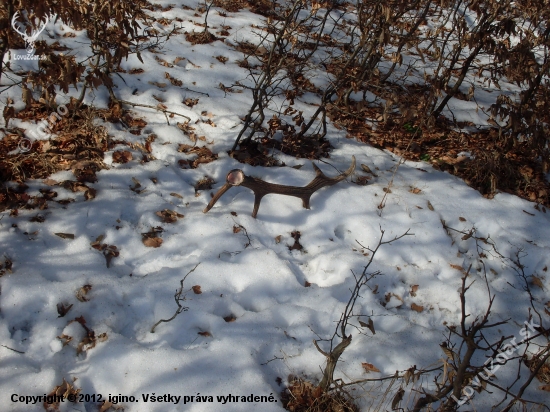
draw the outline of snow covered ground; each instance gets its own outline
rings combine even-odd
[[[329,138],[335,149],[327,161],[342,172],[356,156],[357,168],[352,178],[313,194],[309,211],[296,198],[271,195],[264,198],[257,219],[251,218],[253,195],[247,188],[231,188],[207,215],[202,211],[231,169],[242,168],[246,174],[281,184],[305,186],[315,176],[311,162],[276,153],[288,166],[303,165],[301,169],[250,167],[227,156],[250,102],[250,94],[226,93],[217,86],[245,79],[247,73],[234,62],[243,56],[223,42],[192,46],[181,35],[173,37],[158,56],[169,62],[182,58],[174,67],[160,66],[152,53],[143,53],[144,66],[132,55],[122,67],[146,69],[142,75],[121,74],[117,82],[119,98],[145,104],[158,105],[153,95],[162,96],[169,109],[190,116],[198,135],[207,136],[204,144],[220,158],[195,169],[180,169],[177,160],[190,157],[177,151],[179,145],[192,143],[174,124],[167,125],[164,115],[147,109],[133,110],[149,123],[138,137],[118,125],[104,124],[113,137],[139,143],[151,132],[159,137],[152,145],[156,160],[141,164],[135,150],[133,162],[112,164],[112,151],[105,156],[110,168],[98,173],[97,198],[86,202],[81,194],[68,206],[49,201],[42,223],[29,221],[38,211],[21,211],[16,218],[3,211],[0,222],[0,255],[13,260],[13,271],[0,278],[0,410],[43,411],[42,401],[30,406],[21,397],[48,394],[65,379],[90,397],[77,404],[61,403],[61,411],[94,411],[102,400],[116,396],[135,397],[121,401],[125,411],[282,411],[281,392],[290,374],[318,381],[324,361],[311,340],[331,337],[355,283],[352,271],[359,274],[368,261],[364,247],[376,247],[382,227],[388,240],[409,230],[414,233],[380,249],[370,269],[382,271],[358,301],[355,313],[371,317],[377,334],[358,329],[339,363],[335,377],[349,381],[394,374],[396,370],[435,367],[446,357],[438,345],[445,340],[445,324],[457,325],[460,320],[459,290],[463,273],[472,264],[468,281],[475,281],[467,295],[466,309],[472,318],[485,312],[489,299],[484,278],[485,271],[494,301],[491,321],[510,319],[494,336],[518,336],[529,315],[529,296],[510,262],[497,256],[483,241],[476,243],[488,250],[481,261],[474,236],[462,241],[463,234],[445,230],[443,224],[465,232],[475,227],[477,237],[490,237],[503,256],[512,258],[519,251],[538,308],[549,302],[550,214],[534,208],[534,204],[503,192],[490,201],[451,174],[436,171],[427,163],[404,162],[393,177],[397,156],[345,138],[345,132],[330,128]],[[253,36],[249,26],[259,18],[246,10],[223,17],[212,12],[208,24],[232,26],[229,42]],[[99,238],[101,243],[116,246],[120,253],[107,268],[105,256],[90,245]],[[193,10],[182,10],[181,5],[164,14],[167,18],[182,17],[185,30],[192,30]],[[162,226],[161,247],[145,247],[141,234]],[[352,391],[365,412],[375,394],[363,384]],[[505,387],[515,376],[517,367],[509,363],[497,372],[498,383]],[[365,187],[354,183],[363,163],[376,174]],[[185,309],[172,320],[153,327],[159,320],[171,318],[178,308],[174,298],[185,275],[181,304]],[[148,82],[163,81],[165,71],[183,82],[183,87],[169,85],[160,89]],[[484,391],[472,403],[480,411],[498,399]],[[536,380],[525,397],[540,401],[549,399]],[[207,175],[217,183],[195,197],[194,184]],[[168,208],[185,216],[167,224],[155,213]],[[96,336],[95,348],[80,344],[87,334],[83,322]],[[105,106],[108,96],[100,90],[87,102]],[[293,231],[300,231],[302,250],[291,250]],[[29,181],[31,195],[48,186],[41,181]],[[330,165],[316,163],[330,177],[339,173]],[[57,181],[75,178],[70,171],[50,176]],[[76,195],[57,186],[58,200]],[[370,363],[381,371],[367,374],[361,363]],[[181,103],[187,98],[200,99],[192,109]],[[241,402],[251,395],[265,397],[263,402]],[[47,28],[52,35],[61,33],[61,24]],[[72,308],[61,318],[59,305]],[[393,175],[391,194],[383,192]],[[74,239],[59,237],[56,233],[74,234]],[[230,59],[224,64],[215,58],[221,55]],[[129,189],[140,183],[140,194]],[[385,208],[377,209],[386,194]]]

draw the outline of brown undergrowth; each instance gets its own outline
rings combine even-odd
[[[468,132],[459,130],[475,129],[475,125],[462,123],[455,124],[442,118],[428,125],[419,125],[423,120],[404,121],[400,118],[388,118],[384,121],[378,108],[363,107],[352,101],[351,106],[329,107],[328,115],[336,126],[346,130],[349,138],[353,138],[378,148],[388,150],[408,160],[425,161],[436,169],[446,171],[461,178],[487,198],[493,198],[496,193],[503,192],[510,193],[550,208],[550,184],[545,177],[545,161],[536,161],[538,151],[530,145],[528,141],[515,141],[513,145],[499,135],[499,129],[493,128]],[[377,128],[369,126],[367,120],[379,119]]]
[[[346,391],[330,391],[324,392],[318,387],[309,382],[296,377],[291,376],[289,380],[289,386],[283,391],[282,396],[283,405],[286,410],[293,412],[359,412],[359,408],[355,404],[353,398]]]
[[[28,179],[36,179],[45,178],[58,171],[71,169],[81,181],[93,182],[97,180],[91,176],[106,166],[103,163],[103,153],[109,149],[109,138],[106,131],[103,127],[94,125],[92,120],[99,115],[97,110],[86,108],[73,116],[66,116],[58,119],[51,129],[57,137],[46,140],[29,140],[30,144],[27,152],[12,153],[20,146],[21,140],[25,138],[24,130],[18,128],[4,130],[4,137],[0,142],[0,182],[8,181],[23,182]],[[17,113],[16,117],[22,119],[35,119],[39,121],[47,119],[52,111],[40,104],[33,105],[29,108]]]

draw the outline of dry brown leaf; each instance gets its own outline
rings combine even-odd
[[[67,346],[72,340],[73,338],[74,337],[64,334],[61,335],[57,337],[60,341],[61,340],[63,347]]]
[[[236,321],[236,317],[234,315],[230,315],[223,318],[227,323],[228,321],[228,323]]]
[[[197,333],[200,335],[206,337],[210,337],[212,336],[210,332],[206,331],[202,331]]]
[[[47,396],[49,398],[54,400],[54,402],[50,404],[44,402],[43,404],[46,411],[54,410],[55,411],[59,410],[59,402],[56,400],[63,398],[67,400],[70,394],[74,399],[78,399],[78,395],[82,389],[77,389],[63,378],[63,382],[59,385],[54,388]]]
[[[399,404],[402,400],[404,396],[405,392],[406,391],[402,388],[399,388],[399,389],[394,397],[392,401],[392,406],[391,404],[392,410],[396,410]]]
[[[228,58],[224,56],[219,55],[219,56],[214,57],[219,61],[224,64],[228,61]]]
[[[429,210],[434,211],[434,207],[432,205],[430,201],[427,202],[427,208],[428,206]]]
[[[99,412],[105,412],[114,405],[113,403],[105,399],[100,407]]]
[[[86,296],[91,289],[92,289],[92,285],[87,284],[80,288],[76,293],[76,297],[79,301],[84,302],[90,301],[89,300]]]
[[[440,346],[443,351],[448,358],[453,359],[455,358],[455,353],[453,352],[451,348],[449,348],[446,342],[443,342]]]
[[[377,177],[379,176],[373,172],[372,171],[369,167],[370,166],[364,165],[366,164],[361,164],[361,166],[362,170],[366,172],[371,174],[372,176]]]
[[[411,189],[409,191],[414,194],[419,194],[421,191],[421,189],[415,187],[411,187]]]
[[[103,245],[106,247],[102,250],[106,260],[106,265],[108,269],[110,266],[111,261],[113,257],[118,257],[120,253],[119,252],[117,247],[113,245]]]
[[[544,289],[544,287],[541,278],[540,278],[536,276],[532,275],[531,278],[531,283],[538,287],[542,289]]]
[[[149,81],[148,83],[152,85],[156,86],[160,88],[164,88],[167,87],[167,83],[157,82]]]
[[[42,181],[45,185],[52,186],[54,186],[58,184],[58,182],[57,181],[50,178],[47,178]]]
[[[57,304],[57,311],[59,316],[57,317],[64,317],[69,311],[73,306],[73,304],[66,306],[62,303],[61,302]]]
[[[74,239],[74,234],[64,233],[53,233],[56,235],[62,238],[63,239]]]
[[[233,233],[238,233],[243,229],[240,226],[234,225],[233,228]]]
[[[364,327],[366,327],[374,334],[372,335],[376,334],[374,326],[374,324],[371,318],[369,318],[368,321],[368,323],[362,322],[364,321],[359,320],[360,325]]]
[[[462,272],[464,272],[464,270],[462,266],[454,264],[450,264],[450,268],[451,267]]]
[[[182,196],[177,193],[173,192],[169,194],[174,197],[176,197],[182,199],[183,199],[183,196]]]
[[[85,200],[91,200],[95,198],[97,194],[97,192],[95,188],[88,188],[84,193]]]
[[[113,163],[119,163],[123,164],[127,163],[133,159],[132,153],[126,150],[118,150],[120,151],[115,151],[112,156]]]
[[[362,186],[366,186],[371,178],[370,176],[357,176],[355,182],[356,184]]]
[[[298,231],[293,231],[292,233],[291,231],[291,236],[294,240],[295,241],[293,245],[292,246],[288,246],[289,248],[289,250],[301,250],[304,248],[303,247],[299,242],[300,236],[301,238],[301,233]]]
[[[459,217],[459,220],[462,222],[466,221],[466,219],[462,217]]]
[[[201,287],[200,285],[194,285],[193,287],[192,285],[192,289],[195,294],[202,294]]]
[[[413,285],[411,286],[410,295],[414,297],[416,296],[416,293],[419,287],[419,285]]]
[[[145,246],[148,247],[158,248],[159,247],[162,245],[163,241],[161,238],[157,237],[144,237],[142,241]]]
[[[184,218],[184,215],[169,209],[163,209],[165,210],[155,212],[157,213],[155,214],[160,217],[165,223],[172,223],[176,222],[179,218]]]
[[[366,373],[375,372],[379,372],[381,371],[372,364],[368,363],[363,363],[361,364]]]
[[[191,108],[195,105],[198,104],[199,100],[198,98],[196,99],[186,98],[182,103]]]
[[[418,305],[414,303],[411,304],[411,309],[419,313],[423,312],[424,308],[423,306]]]
[[[276,243],[277,244],[281,242],[282,237],[283,236],[279,235],[274,238]]]

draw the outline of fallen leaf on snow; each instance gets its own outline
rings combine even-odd
[[[59,315],[59,317],[64,317],[69,311],[72,308],[73,304],[66,306],[62,303],[61,302],[57,304],[57,311]]]
[[[50,404],[44,402],[43,404],[46,411],[57,411],[59,408],[59,402],[55,402],[58,398],[59,400],[62,395],[65,400],[71,395],[73,396],[76,401],[81,390],[82,389],[77,389],[63,378],[63,382],[59,385],[54,388],[47,396],[47,397],[55,401]]]
[[[57,337],[57,338],[61,340],[63,347],[66,346],[72,341],[73,337],[65,334],[63,334]]]
[[[424,308],[423,306],[418,305],[414,303],[411,304],[411,309],[419,313],[423,312]]]
[[[193,292],[196,294],[202,294],[201,287],[200,285],[194,285],[192,288]]]
[[[374,334],[372,335],[376,334],[374,326],[374,324],[371,318],[369,318],[367,323],[360,320],[359,321],[360,325],[364,327],[366,327]]]
[[[87,284],[80,288],[76,293],[76,297],[79,301],[84,302],[90,301],[89,300],[86,296],[88,292],[92,289],[92,285]]]
[[[291,231],[291,236],[294,240],[295,241],[293,245],[291,246],[289,246],[289,250],[301,250],[304,248],[303,247],[299,242],[300,236],[301,238],[301,233],[298,231],[293,231],[292,233]]]
[[[463,272],[461,273],[465,273],[465,271],[462,266],[454,264],[450,264],[450,268],[451,267],[457,270]]]
[[[131,152],[127,151],[115,151],[112,156],[113,162],[116,163],[120,163],[122,164],[127,163],[133,159]]]
[[[381,371],[372,364],[368,363],[363,363],[361,364],[366,373],[375,372],[379,372]]]
[[[538,287],[542,289],[544,289],[544,287],[541,278],[538,277],[533,275],[532,277],[531,275],[531,283]]]
[[[74,234],[64,233],[53,233],[56,235],[64,239],[74,239]]]
[[[361,166],[362,170],[368,173],[369,173],[375,177],[378,177],[378,175],[373,172],[372,171],[369,167],[370,166],[364,165],[366,164],[361,164]]]
[[[146,247],[150,247],[157,248],[161,246],[163,242],[162,238],[154,237],[152,238],[148,237],[143,239],[143,243]]]
[[[179,218],[184,218],[184,215],[169,209],[163,209],[165,210],[155,212],[157,213],[155,214],[160,217],[165,223],[172,223],[176,222]]]

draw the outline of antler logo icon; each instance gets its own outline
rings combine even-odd
[[[33,54],[35,47],[35,42],[39,35],[45,28],[49,21],[49,18],[46,14],[45,19],[46,20],[41,22],[41,26],[36,30],[32,30],[30,36],[26,33],[26,28],[22,30],[18,25],[18,21],[17,20],[19,16],[19,10],[14,15],[12,19],[12,26],[15,31],[20,35],[21,35],[26,44],[26,49],[28,54]]]

